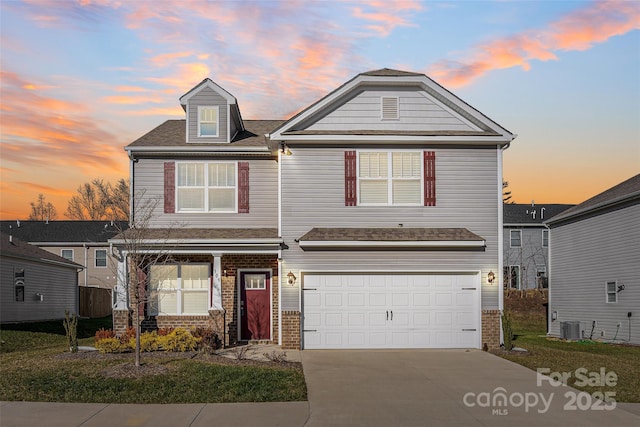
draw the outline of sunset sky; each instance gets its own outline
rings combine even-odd
[[[207,76],[236,96],[244,119],[286,119],[361,72],[385,67],[425,73],[518,136],[504,156],[504,176],[517,203],[578,203],[640,172],[640,1],[495,1],[435,2],[403,1],[260,1],[246,2],[95,0],[0,0],[0,126],[1,146],[0,219],[25,218],[40,192],[58,208],[58,219],[64,219],[67,202],[80,184],[99,177],[111,182],[128,176],[128,161],[123,147],[167,119],[184,118],[178,98]]]

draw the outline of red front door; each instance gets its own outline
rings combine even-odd
[[[241,324],[241,340],[251,340],[270,339],[270,326],[271,320],[270,297],[270,273],[266,272],[248,272],[240,272],[240,302]]]

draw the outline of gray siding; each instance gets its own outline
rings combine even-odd
[[[113,257],[109,255],[110,253],[108,244],[97,245],[87,244],[87,247],[81,245],[53,246],[38,246],[42,249],[59,256],[62,256],[62,249],[72,249],[74,253],[74,258],[72,261],[85,267],[78,275],[78,286],[98,287],[112,289],[116,284],[116,262]],[[95,267],[95,249],[107,250],[108,259],[107,267]]]
[[[520,266],[521,281],[520,279],[521,289],[533,289],[537,288],[536,270],[538,266],[545,266],[548,278],[549,271],[548,254],[548,247],[542,247],[542,230],[547,229],[543,226],[537,227],[527,227],[505,226],[503,238],[504,258],[504,267],[512,265]],[[510,248],[510,230],[521,230],[522,234],[522,247],[518,248]]]
[[[141,159],[135,165],[135,194],[137,195],[136,206],[141,206],[148,201],[157,202],[149,226],[156,228],[178,226],[197,228],[276,228],[278,209],[277,191],[278,173],[277,162],[271,159],[255,160],[225,158],[224,160],[249,161],[249,197],[250,209],[249,213],[183,213],[165,214],[163,202],[164,192],[164,161],[171,161],[167,159]],[[199,158],[195,161],[207,160]]]
[[[355,129],[384,130],[425,131],[434,130],[453,130],[470,131],[479,129],[463,119],[457,114],[435,102],[424,91],[414,88],[387,90],[370,88],[362,91],[352,99],[337,107],[308,127],[307,130],[351,130]],[[399,97],[399,120],[381,120],[381,98],[383,97]]]
[[[344,183],[344,148],[304,149],[297,147],[292,156],[282,157],[282,236],[289,247],[284,254],[283,272],[296,271],[482,271],[483,278],[482,303],[483,309],[497,309],[499,285],[486,286],[486,274],[491,270],[498,273],[498,187],[496,149],[436,149],[437,203],[436,207],[377,207],[345,206]],[[332,251],[322,252],[302,251],[295,241],[314,227],[394,227],[401,223],[406,227],[463,227],[483,237],[487,243],[486,252],[454,251]],[[298,309],[299,299],[297,288],[283,287],[282,306],[285,310]]]
[[[188,142],[194,143],[213,142],[228,142],[228,138],[227,119],[228,115],[226,99],[208,87],[204,87],[196,94],[189,99],[187,108],[188,116]],[[198,137],[198,106],[219,106],[219,128],[218,132],[219,136],[216,138],[208,138]]]
[[[76,314],[78,301],[78,274],[75,269],[13,258],[3,256],[0,265],[0,283],[1,287],[0,304],[0,322],[15,322],[60,319],[65,317],[65,309]],[[24,301],[20,302],[15,301],[14,272],[15,268],[23,268],[25,272],[25,284]],[[36,292],[44,295],[43,302],[36,298]]]
[[[581,328],[588,337],[591,332],[592,321],[597,321],[593,337],[611,340],[615,335],[618,322],[622,324],[617,339],[629,339],[629,321],[631,321],[631,341],[640,345],[640,203],[636,205],[551,229],[550,240],[551,273],[550,278],[550,313],[557,311],[558,316],[556,321],[550,321],[550,334],[560,335],[560,321],[580,321]],[[614,280],[625,285],[625,289],[618,293],[618,303],[605,303],[605,282]],[[627,316],[627,312],[632,312],[631,320]]]

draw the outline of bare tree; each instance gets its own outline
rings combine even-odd
[[[43,194],[39,194],[36,202],[30,202],[31,212],[28,218],[28,220],[42,221],[53,220],[57,219],[57,211],[51,202],[47,202],[46,198]]]
[[[81,220],[127,220],[129,212],[129,186],[126,180],[121,179],[113,185],[100,179],[95,179],[90,182],[85,183],[78,187],[77,192],[69,201],[65,215],[70,219]]]
[[[136,329],[135,365],[140,367],[140,339],[142,323],[145,318],[145,308],[157,303],[161,295],[149,285],[149,275],[155,266],[170,264],[171,258],[167,243],[172,231],[176,227],[162,228],[150,228],[150,223],[154,210],[160,201],[156,199],[147,199],[137,207],[134,215],[135,221],[129,224],[129,228],[122,227],[116,230],[118,234],[110,241],[114,244],[114,256],[118,261],[114,272],[117,278],[117,284],[114,290],[118,300],[125,303]],[[154,277],[155,281],[162,281],[168,278]],[[119,228],[118,223],[114,223],[114,227]],[[154,270],[162,272],[163,268]]]
[[[511,191],[507,190],[507,188],[509,185],[508,181],[505,181],[504,178],[502,182],[503,194],[503,203],[508,204],[516,204],[515,200],[511,200],[512,196]]]

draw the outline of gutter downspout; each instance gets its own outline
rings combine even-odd
[[[283,267],[282,254],[282,246],[278,253],[278,326],[278,345],[282,347],[282,283],[283,275],[282,271]],[[282,238],[282,172],[281,165],[282,155],[281,151],[277,148],[278,156],[278,236]]]
[[[132,152],[130,151],[128,156],[130,160],[130,171],[129,184],[130,188],[129,193],[130,202],[129,211],[129,224],[131,225],[134,220],[134,191],[135,181],[134,174],[135,170],[134,169],[134,165],[137,161],[133,156]]]
[[[88,275],[88,247],[86,243],[83,243],[84,253],[84,286],[87,287]]]

